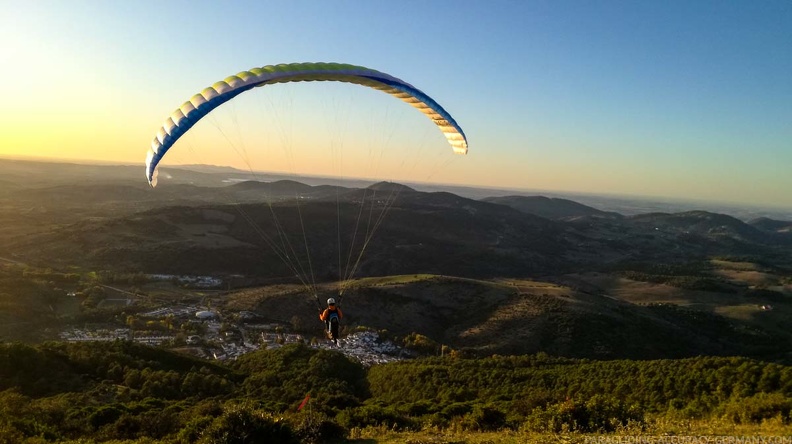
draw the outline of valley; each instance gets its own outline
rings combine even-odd
[[[729,216],[701,211],[624,216],[566,200],[516,196],[473,200],[445,192],[422,192],[388,183],[366,188],[304,184],[288,179],[270,183],[235,181],[228,185],[229,172],[182,172],[185,181],[153,189],[132,180],[135,171],[124,167],[45,164],[6,161],[6,178],[28,176],[0,199],[4,224],[0,239],[7,286],[3,297],[14,311],[0,337],[15,340],[54,339],[63,326],[98,321],[116,329],[130,326],[128,317],[177,304],[210,307],[232,320],[244,311],[306,337],[307,342],[317,339],[316,301],[343,294],[347,330],[387,331],[400,341],[412,334],[425,335],[439,354],[444,346],[474,356],[546,352],[558,356],[601,359],[647,359],[713,355],[738,355],[785,360],[789,358],[792,281],[789,223],[767,219],[745,222]],[[14,295],[13,280],[29,278],[31,286],[49,291],[23,300]],[[213,276],[207,285],[154,277],[159,275]],[[71,180],[90,172],[94,184],[73,185]],[[383,216],[373,236],[370,215]],[[288,245],[290,261],[284,261],[278,242]],[[187,340],[184,331],[169,341],[177,346]],[[40,301],[48,300],[43,318]]]

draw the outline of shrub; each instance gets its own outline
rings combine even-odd
[[[458,402],[447,405],[440,413],[447,418],[452,418],[452,417],[465,415],[471,412],[472,408],[469,403],[461,402]]]
[[[489,406],[477,406],[473,411],[465,416],[461,425],[467,430],[482,431],[495,431],[503,428],[506,424],[506,415],[496,408]]]
[[[417,333],[411,333],[404,338],[404,347],[408,349],[416,351],[423,354],[436,355],[440,348],[440,344],[425,336]]]
[[[23,442],[25,438],[23,434],[17,429],[9,424],[0,421],[0,442],[6,443]]]
[[[290,421],[292,425],[294,433],[299,442],[308,444],[329,442],[343,440],[346,436],[347,432],[345,428],[339,424],[331,420],[325,415],[311,414],[313,415],[299,415],[292,417]]]
[[[201,435],[200,443],[209,444],[239,444],[257,442],[265,442],[273,444],[289,444],[298,442],[295,437],[290,425],[281,418],[276,418],[268,413],[252,409],[246,405],[228,407],[220,417],[216,418],[212,423]]]
[[[97,429],[106,424],[114,423],[123,413],[123,411],[114,406],[104,406],[99,408],[90,415],[88,419],[89,424],[95,429]]]
[[[369,426],[376,426],[383,425],[392,428],[403,429],[412,427],[413,423],[411,419],[405,415],[399,413],[392,408],[386,408],[379,405],[364,405],[364,406],[352,409],[347,409],[339,413],[336,419],[341,425],[349,429],[357,427],[362,428]]]
[[[190,419],[182,428],[179,432],[177,436],[179,443],[188,444],[197,442],[204,430],[210,426],[213,420],[211,417],[203,416],[199,416]]]
[[[643,414],[638,409],[630,407],[618,400],[599,395],[595,395],[587,401],[575,400],[567,400],[561,403],[550,405],[545,408],[536,408],[528,418],[524,426],[532,431],[557,433],[562,432],[582,432],[587,433],[600,432],[611,432],[632,422],[643,422]]]
[[[427,415],[435,410],[435,406],[433,401],[425,400],[420,400],[413,403],[406,405],[402,409],[407,415],[412,417],[419,416]]]
[[[735,398],[726,406],[726,416],[734,422],[740,424],[760,423],[764,420],[780,417],[786,425],[790,422],[792,407],[792,400],[780,393],[758,393],[750,397],[744,398]]]
[[[611,432],[632,422],[643,422],[643,413],[635,407],[631,407],[619,400],[610,397],[599,395],[595,395],[586,402],[585,407],[588,416],[587,431],[594,432]]]

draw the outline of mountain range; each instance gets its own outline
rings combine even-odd
[[[442,191],[426,192],[402,184],[378,183],[360,188],[340,181],[314,185],[287,178],[271,181],[245,181],[226,170],[178,171],[181,180],[165,181],[151,190],[138,168],[24,163],[1,163],[8,186],[0,192],[0,257],[38,267],[60,270],[97,270],[190,275],[245,276],[255,281],[278,280],[288,286],[297,270],[331,295],[336,281],[351,276],[350,317],[353,323],[403,334],[418,332],[438,341],[477,353],[520,353],[544,351],[567,356],[652,358],[716,354],[784,355],[792,342],[789,321],[792,310],[792,222],[763,218],[746,222],[728,215],[698,210],[675,213],[656,212],[628,215],[601,210],[570,200],[537,196],[493,196],[477,200]],[[313,318],[310,297],[290,288],[281,292],[253,291],[269,296],[240,298],[232,290],[227,301],[246,300],[245,309],[267,311],[275,305],[278,318]],[[435,276],[395,283],[381,283],[389,276]]]

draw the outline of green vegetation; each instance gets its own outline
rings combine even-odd
[[[135,334],[169,333],[177,344],[206,328],[185,318],[148,319],[140,314],[173,302],[210,305],[224,315],[222,332],[233,331],[235,314],[243,310],[311,332],[317,324],[314,300],[286,277],[292,274],[262,243],[260,230],[272,233],[271,208],[240,186],[223,190],[185,184],[151,194],[134,167],[92,168],[55,164],[8,176],[21,178],[2,197],[0,280],[0,443],[75,441],[80,442],[322,442],[343,438],[382,442],[502,442],[546,442],[548,433],[752,434],[757,432],[792,435],[790,367],[767,360],[789,364],[792,268],[789,233],[761,232],[733,219],[701,213],[639,217],[583,217],[569,223],[554,222],[444,193],[404,193],[375,238],[345,296],[347,328],[378,329],[412,350],[443,357],[365,368],[341,355],[297,345],[253,353],[221,365],[127,342],[70,344],[44,343],[69,326],[130,327]],[[298,216],[287,203],[274,205],[285,227],[306,224],[316,270],[320,299],[336,295],[337,227],[338,191],[316,187]],[[237,275],[224,289],[243,288],[236,292],[201,292],[175,282],[150,281],[143,273]],[[590,209],[543,201],[543,210],[590,214]],[[75,184],[76,178],[96,177],[102,169],[106,186]],[[349,202],[341,203],[345,219],[359,214]],[[134,305],[115,305],[119,293],[135,299]],[[219,182],[200,174],[189,179],[203,185]],[[311,401],[299,413],[296,408],[308,393]],[[709,355],[675,361],[647,359]],[[229,197],[258,225],[252,227]],[[285,184],[284,194],[294,195],[293,185]]]
[[[63,287],[71,284],[76,279],[71,275],[57,273],[36,271],[15,266],[0,265],[0,340],[26,340],[46,338],[45,329],[60,326],[60,315],[64,313],[73,313],[79,309],[79,303],[72,298],[68,298]]]
[[[54,339],[57,332],[70,323],[96,322],[124,324],[124,317],[121,310],[104,308],[103,303],[109,294],[105,284],[123,284],[134,290],[136,285],[140,285],[146,282],[146,277],[139,273],[86,272],[79,273],[73,272],[67,273],[33,267],[0,263],[0,340],[34,342]],[[133,312],[143,310],[145,307],[138,306],[131,309],[124,307],[122,309]]]
[[[485,359],[432,359],[371,368],[369,375],[373,399],[396,408],[426,405],[421,417],[451,420],[455,412],[473,413],[486,407],[502,413],[503,425],[561,431],[564,427],[587,431],[611,431],[630,422],[642,422],[645,414],[673,414],[691,418],[699,418],[729,414],[735,422],[755,422],[778,415],[788,423],[791,404],[777,402],[792,393],[792,367],[740,358],[697,358],[678,360],[636,361],[600,361],[572,360],[537,355],[518,357],[495,356]],[[762,414],[758,404],[779,406],[772,413]]]
[[[338,353],[312,349],[299,344],[249,354],[227,367],[132,343],[130,342],[75,344],[47,343],[38,346],[0,344],[0,442],[52,442],[81,439],[91,443],[118,440],[176,443],[256,442],[256,437],[273,442],[329,442],[346,437],[363,437],[367,430],[487,433],[500,430],[505,436],[556,433],[597,433],[648,432],[687,420],[738,427],[773,424],[778,433],[792,432],[792,367],[741,358],[700,358],[648,361],[596,361],[556,358],[541,354],[530,356],[495,356],[480,359],[432,358],[365,368]],[[308,393],[311,397],[304,409],[296,410]]]
[[[727,293],[736,293],[738,288],[728,283],[723,279],[712,275],[713,265],[708,262],[702,261],[679,264],[659,263],[623,263],[612,268],[618,275],[633,280],[667,285],[683,289]]]
[[[735,293],[736,290],[721,280],[707,277],[680,275],[657,275],[633,271],[625,271],[620,273],[621,276],[638,281],[664,284],[689,290],[693,290],[728,293]]]

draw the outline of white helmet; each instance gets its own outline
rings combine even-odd
[[[327,304],[330,305],[335,305],[336,302],[334,298],[330,298],[328,299],[327,300]]]

